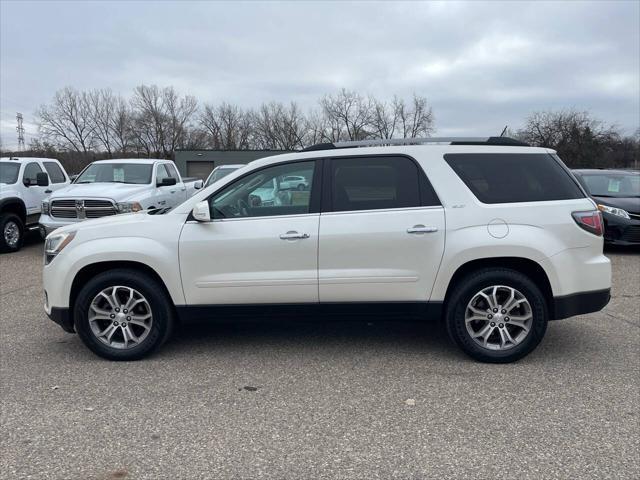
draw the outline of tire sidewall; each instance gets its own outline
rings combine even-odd
[[[447,329],[450,337],[465,353],[480,361],[495,363],[506,363],[519,360],[535,349],[542,339],[546,331],[548,320],[548,311],[545,299],[542,293],[532,280],[520,273],[512,270],[490,269],[478,272],[460,282],[449,302],[447,313]],[[483,289],[494,285],[503,285],[515,288],[525,296],[531,306],[533,317],[531,329],[527,337],[519,345],[503,351],[496,351],[483,348],[472,339],[466,329],[465,317],[466,307],[473,296]]]
[[[168,301],[163,288],[152,278],[139,272],[123,270],[117,270],[100,274],[88,282],[79,293],[74,306],[74,325],[76,331],[85,345],[99,356],[112,360],[136,360],[147,356],[160,346],[168,338],[172,325],[171,306]],[[93,334],[88,319],[88,313],[90,305],[96,295],[106,288],[117,285],[130,287],[136,290],[145,297],[151,307],[153,322],[151,330],[145,339],[140,345],[127,349],[115,349],[104,344]]]
[[[15,252],[19,250],[22,246],[24,238],[24,226],[22,221],[18,215],[10,213],[11,214],[2,214],[0,217],[0,251],[5,252]],[[4,229],[7,223],[13,222],[17,225],[19,232],[19,238],[17,243],[13,246],[8,245],[5,241],[4,233]]]

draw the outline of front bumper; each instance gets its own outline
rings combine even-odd
[[[600,311],[608,304],[611,297],[610,293],[610,289],[604,289],[595,291],[577,293],[559,297],[554,297],[551,314],[551,319],[556,320],[589,313]]]
[[[627,246],[636,245],[640,246],[640,220],[632,218],[628,219],[618,216],[606,213],[603,213],[603,216],[605,228],[604,237],[605,243],[613,245],[625,245]]]
[[[61,326],[63,330],[69,333],[75,333],[73,322],[70,313],[69,308],[50,307],[52,308],[46,310],[49,318],[56,323]]]
[[[39,221],[40,225],[44,231],[43,233],[47,235],[49,234],[58,228],[78,223],[80,222],[76,219],[62,219],[52,218],[51,216],[43,214],[40,217]]]

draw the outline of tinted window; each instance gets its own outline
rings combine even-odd
[[[444,155],[445,160],[480,201],[487,204],[577,199],[585,197],[578,185],[570,175],[550,154],[504,154],[448,154]]]
[[[66,179],[64,174],[62,170],[57,163],[53,162],[43,162],[44,166],[47,171],[52,183],[64,183]]]
[[[361,158],[331,159],[331,179],[332,207],[333,211],[351,211],[377,209],[404,208],[440,204],[424,174],[411,159],[404,157],[371,157]]]
[[[0,183],[8,184],[12,184],[17,181],[20,167],[19,163],[0,162]]]
[[[314,175],[315,161],[285,164],[262,169],[239,179],[230,184],[209,199],[212,219],[227,218],[258,217],[281,215],[304,214],[310,212],[311,196],[311,189],[297,190],[294,185],[290,185],[285,179],[291,173],[302,174],[311,184]]]
[[[43,171],[38,163],[33,162],[28,164],[27,164],[24,170],[23,177],[23,181],[28,179],[32,185],[37,184],[37,174]]]

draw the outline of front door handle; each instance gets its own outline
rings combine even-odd
[[[279,237],[280,239],[285,240],[306,239],[310,237],[310,235],[306,233],[299,233],[295,231],[289,231],[284,234],[281,234]]]
[[[48,189],[43,192],[48,194],[53,192],[52,191],[52,190]]]
[[[430,226],[426,226],[419,224],[407,229],[407,233],[410,234],[416,234],[433,233],[438,231],[437,227]]]

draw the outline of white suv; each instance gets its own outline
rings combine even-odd
[[[98,355],[115,360],[140,359],[161,345],[169,336],[174,322],[245,315],[293,316],[300,319],[346,314],[363,318],[443,318],[454,342],[476,360],[508,363],[529,354],[542,340],[549,320],[597,311],[606,305],[610,296],[611,272],[609,260],[603,255],[602,220],[597,208],[552,150],[530,147],[510,139],[493,137],[486,139],[419,139],[373,141],[318,145],[305,151],[257,160],[206,188],[170,212],[144,212],[95,220],[57,230],[46,240],[44,273],[45,307],[49,316],[69,332],[77,331],[84,343]],[[306,178],[310,189],[278,188],[275,201],[263,202],[259,191],[294,175]]]

